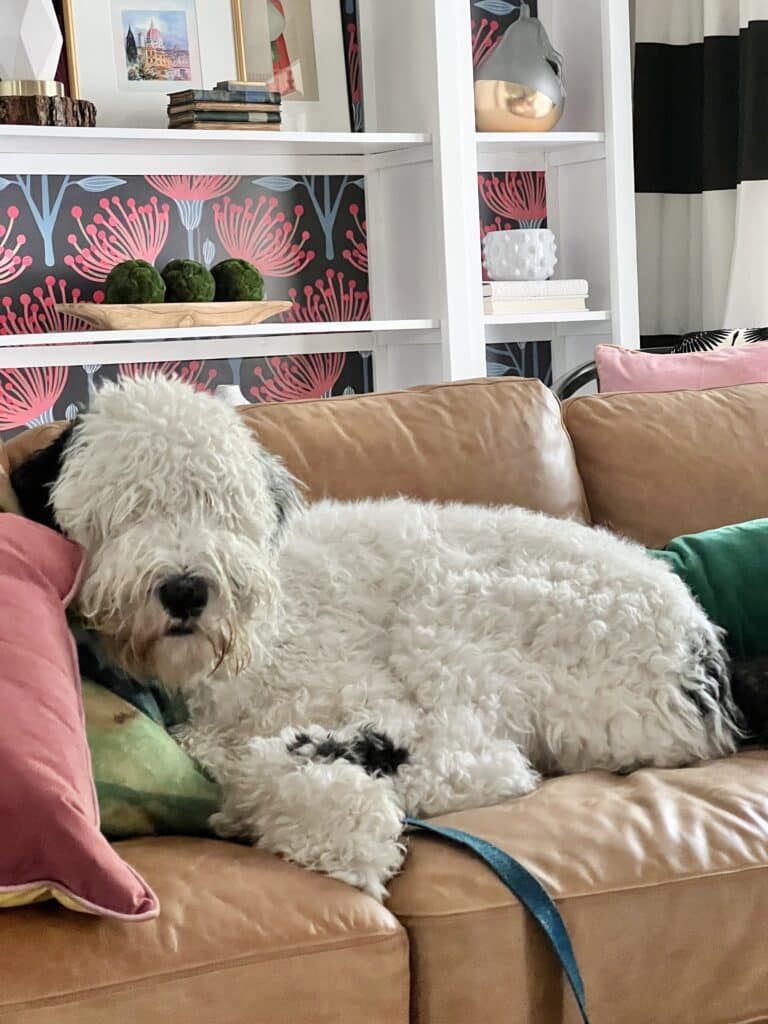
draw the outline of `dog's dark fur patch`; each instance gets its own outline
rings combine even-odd
[[[742,716],[747,730],[747,741],[768,744],[768,656],[747,662],[736,662],[732,665],[731,676],[731,688],[734,701]]]
[[[351,746],[356,761],[363,766],[368,773],[374,775],[394,775],[400,767],[409,760],[409,753],[406,748],[397,746],[387,735],[367,726],[355,740]]]
[[[10,473],[11,484],[23,513],[26,517],[55,530],[59,530],[51,506],[51,489],[60,472],[66,447],[72,435],[73,425],[63,430],[49,446],[40,450]]]
[[[371,776],[385,776],[395,774],[401,765],[408,761],[409,753],[405,748],[396,746],[388,736],[370,727],[365,727],[352,742],[340,742],[331,731],[319,742],[304,732],[298,732],[288,747],[289,752],[298,754],[312,760],[328,763],[341,759],[361,766]]]

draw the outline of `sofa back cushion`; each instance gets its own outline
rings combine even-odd
[[[586,518],[587,511],[570,440],[564,428],[557,400],[539,381],[508,378],[429,386],[405,391],[327,400],[248,406],[240,410],[262,443],[283,458],[292,472],[305,483],[310,501],[327,497],[348,500],[406,495],[417,499],[488,504],[514,504],[564,517]]]
[[[593,521],[652,547],[661,547],[674,537],[768,516],[768,384],[756,383],[703,391],[678,391],[650,394],[609,394],[576,398],[565,404],[565,422],[573,442]]]
[[[573,452],[573,446],[563,425],[561,410],[551,391],[535,379],[499,378],[421,387],[404,391],[308,401],[241,406],[240,411],[263,445],[283,458],[292,472],[306,485],[309,501],[329,497],[346,500],[404,495],[425,500],[489,504],[514,504],[559,516],[588,520],[588,511]],[[12,469],[53,441],[66,424],[56,423],[24,431],[6,444],[6,453]]]

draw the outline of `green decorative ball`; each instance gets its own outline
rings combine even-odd
[[[165,282],[166,289],[165,302],[208,302],[213,300],[216,288],[216,284],[213,276],[210,271],[197,261],[179,258],[172,260],[167,264],[162,272],[162,277]]]
[[[215,301],[262,301],[265,296],[264,280],[262,274],[253,264],[241,259],[229,259],[219,263],[212,268],[211,272],[215,281]]]
[[[165,300],[166,284],[156,268],[144,260],[127,260],[117,265],[110,271],[105,284],[105,302],[119,304],[161,303]]]

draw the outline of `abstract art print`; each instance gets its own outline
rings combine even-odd
[[[153,9],[137,9],[119,4],[119,19],[115,18],[119,46],[124,58],[123,68],[118,63],[118,74],[122,69],[126,83],[150,82],[191,82],[193,78],[193,60],[196,61],[194,78],[200,77],[197,31],[194,3],[190,0],[186,10],[168,10],[161,7]]]
[[[344,39],[339,0],[232,0],[235,32],[243,42],[238,54],[238,76],[249,81],[265,75],[260,61],[257,67],[250,62],[251,40],[256,40],[265,30],[271,50],[271,84],[283,97],[283,127],[289,130],[306,131],[315,130],[350,131]],[[264,9],[266,5],[267,25],[264,29]]]
[[[293,4],[279,0],[267,0],[268,27],[272,54],[274,81],[283,98],[291,98],[315,101],[319,99],[315,48],[313,35],[310,0]]]

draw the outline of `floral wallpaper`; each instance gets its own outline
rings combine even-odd
[[[104,283],[111,268],[126,258],[142,258],[161,267],[173,257],[188,256],[209,265],[231,256],[255,262],[265,276],[269,298],[291,298],[296,305],[281,318],[286,322],[366,320],[370,318],[364,180],[353,176],[265,176],[253,178],[233,175],[41,176],[0,176],[0,335],[89,330],[84,322],[55,310],[55,303],[82,300],[103,301]],[[237,383],[247,401],[276,401],[372,389],[371,354],[333,354],[329,355],[151,364],[154,369],[192,379],[200,388]],[[101,378],[138,370],[131,365],[0,369],[0,435],[14,432],[28,425],[75,413]]]

